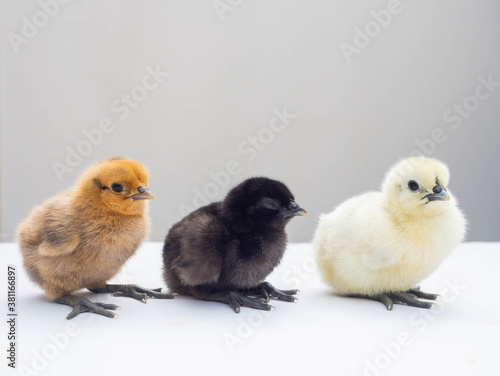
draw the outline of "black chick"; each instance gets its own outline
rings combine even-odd
[[[292,193],[283,183],[264,177],[249,178],[232,189],[223,201],[204,206],[191,213],[171,228],[166,238],[163,250],[164,270],[164,278],[171,292],[192,296],[199,299],[229,304],[237,314],[242,306],[269,311],[273,307],[268,304],[270,297],[289,302],[294,301],[297,290],[280,291],[264,280],[281,261],[287,244],[286,225],[293,217],[308,214],[294,200]]]

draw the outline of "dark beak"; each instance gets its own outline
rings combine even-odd
[[[134,200],[132,201],[141,200],[154,199],[154,197],[150,192],[148,188],[143,187],[139,187],[138,189],[139,193],[127,196],[126,198],[130,198]]]
[[[296,216],[303,216],[307,215],[307,211],[298,205],[295,208],[286,210],[281,213],[282,214],[284,218],[288,218]]]
[[[433,189],[433,193],[427,195],[422,198],[423,199],[428,199],[428,203],[431,201],[448,201],[450,200],[450,196],[447,191],[439,182],[440,181],[436,179],[436,185]]]
[[[439,193],[434,193],[426,195],[422,199],[428,198],[428,202],[433,201],[448,201],[450,200],[450,196],[446,190],[443,190],[443,191]]]

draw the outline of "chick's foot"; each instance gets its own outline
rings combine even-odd
[[[95,303],[84,297],[80,297],[71,295],[64,295],[54,300],[56,303],[68,305],[74,308],[67,317],[68,321],[69,320],[75,317],[79,314],[85,312],[89,312],[94,313],[108,317],[113,318],[116,314],[107,310],[115,310],[121,308],[118,306],[113,304],[99,303],[100,302]]]
[[[89,290],[95,293],[113,293],[113,296],[121,297],[131,297],[138,300],[142,301],[146,303],[148,298],[165,299],[170,299],[174,298],[178,294],[164,293],[161,292],[162,288],[152,289],[147,289],[140,286],[131,284],[125,285],[117,285],[107,284],[103,287],[99,288],[89,288]]]
[[[387,310],[392,310],[394,304],[399,304],[411,306],[420,308],[429,309],[432,307],[433,303],[419,300],[420,299],[432,300],[436,300],[438,296],[437,294],[433,294],[422,292],[419,287],[403,292],[388,292],[375,295],[353,294],[346,295],[349,297],[364,298],[379,301],[383,303],[386,306]]]
[[[224,303],[229,305],[233,309],[235,313],[240,313],[240,307],[246,307],[256,309],[269,311],[273,306],[265,303],[264,299],[256,298],[252,298],[244,295],[243,293],[235,291],[216,291],[218,292],[207,293],[205,296],[201,297],[203,300],[210,301],[214,301]]]
[[[243,294],[250,297],[259,297],[263,299],[267,304],[271,297],[275,299],[283,301],[292,302],[299,299],[293,296],[297,294],[300,290],[280,290],[276,288],[268,282],[263,282],[254,288],[242,291]]]

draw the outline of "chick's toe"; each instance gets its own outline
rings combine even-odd
[[[73,309],[67,317],[68,320],[72,319],[81,313],[90,312],[105,316],[111,318],[118,316],[114,313],[107,310],[115,310],[121,308],[118,306],[113,304],[99,303],[95,303],[84,297],[80,297],[72,295],[64,295],[54,300],[54,302],[71,306]]]
[[[414,288],[416,289],[411,289],[405,292],[389,292],[373,295],[357,294],[353,294],[345,295],[349,297],[362,298],[383,302],[382,303],[386,306],[387,310],[392,310],[394,304],[399,304],[406,305],[419,308],[430,309],[433,305],[433,303],[419,300],[420,299],[435,300],[439,295],[422,292],[419,288]]]
[[[408,292],[416,296],[416,297],[428,300],[435,300],[440,296],[437,294],[426,293],[420,290],[420,287],[416,287],[414,288],[409,290]]]
[[[103,287],[99,288],[94,288],[88,289],[95,293],[113,293],[113,296],[122,297],[130,297],[142,301],[146,303],[148,298],[165,299],[173,299],[176,294],[166,293],[161,293],[162,288],[150,289],[144,288],[138,285],[131,284],[123,285],[119,285],[107,284]]]
[[[263,299],[267,302],[272,298],[283,301],[292,302],[299,300],[293,296],[299,292],[299,290],[280,290],[276,288],[268,282],[263,282],[254,288],[242,291],[243,294],[247,296],[252,296],[259,297]]]
[[[240,307],[246,307],[256,309],[269,311],[274,307],[268,304],[261,298],[255,298],[247,296],[240,292],[236,291],[205,291],[202,295],[200,290],[196,295],[197,298],[207,301],[219,302],[222,303],[227,304],[233,309],[235,313],[240,313]]]

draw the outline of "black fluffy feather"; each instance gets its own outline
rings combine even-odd
[[[240,305],[269,310],[270,306],[252,298],[257,296],[268,300],[269,295],[282,300],[294,301],[289,295],[297,291],[281,292],[263,281],[280,262],[283,256],[287,242],[285,227],[292,216],[305,214],[304,210],[297,205],[291,192],[283,183],[263,177],[248,179],[232,189],[223,201],[210,204],[191,213],[171,228],[166,238],[163,250],[164,270],[164,277],[170,291],[183,295],[190,295],[200,299],[218,301],[230,304],[237,313]],[[284,298],[281,294],[289,296]]]

